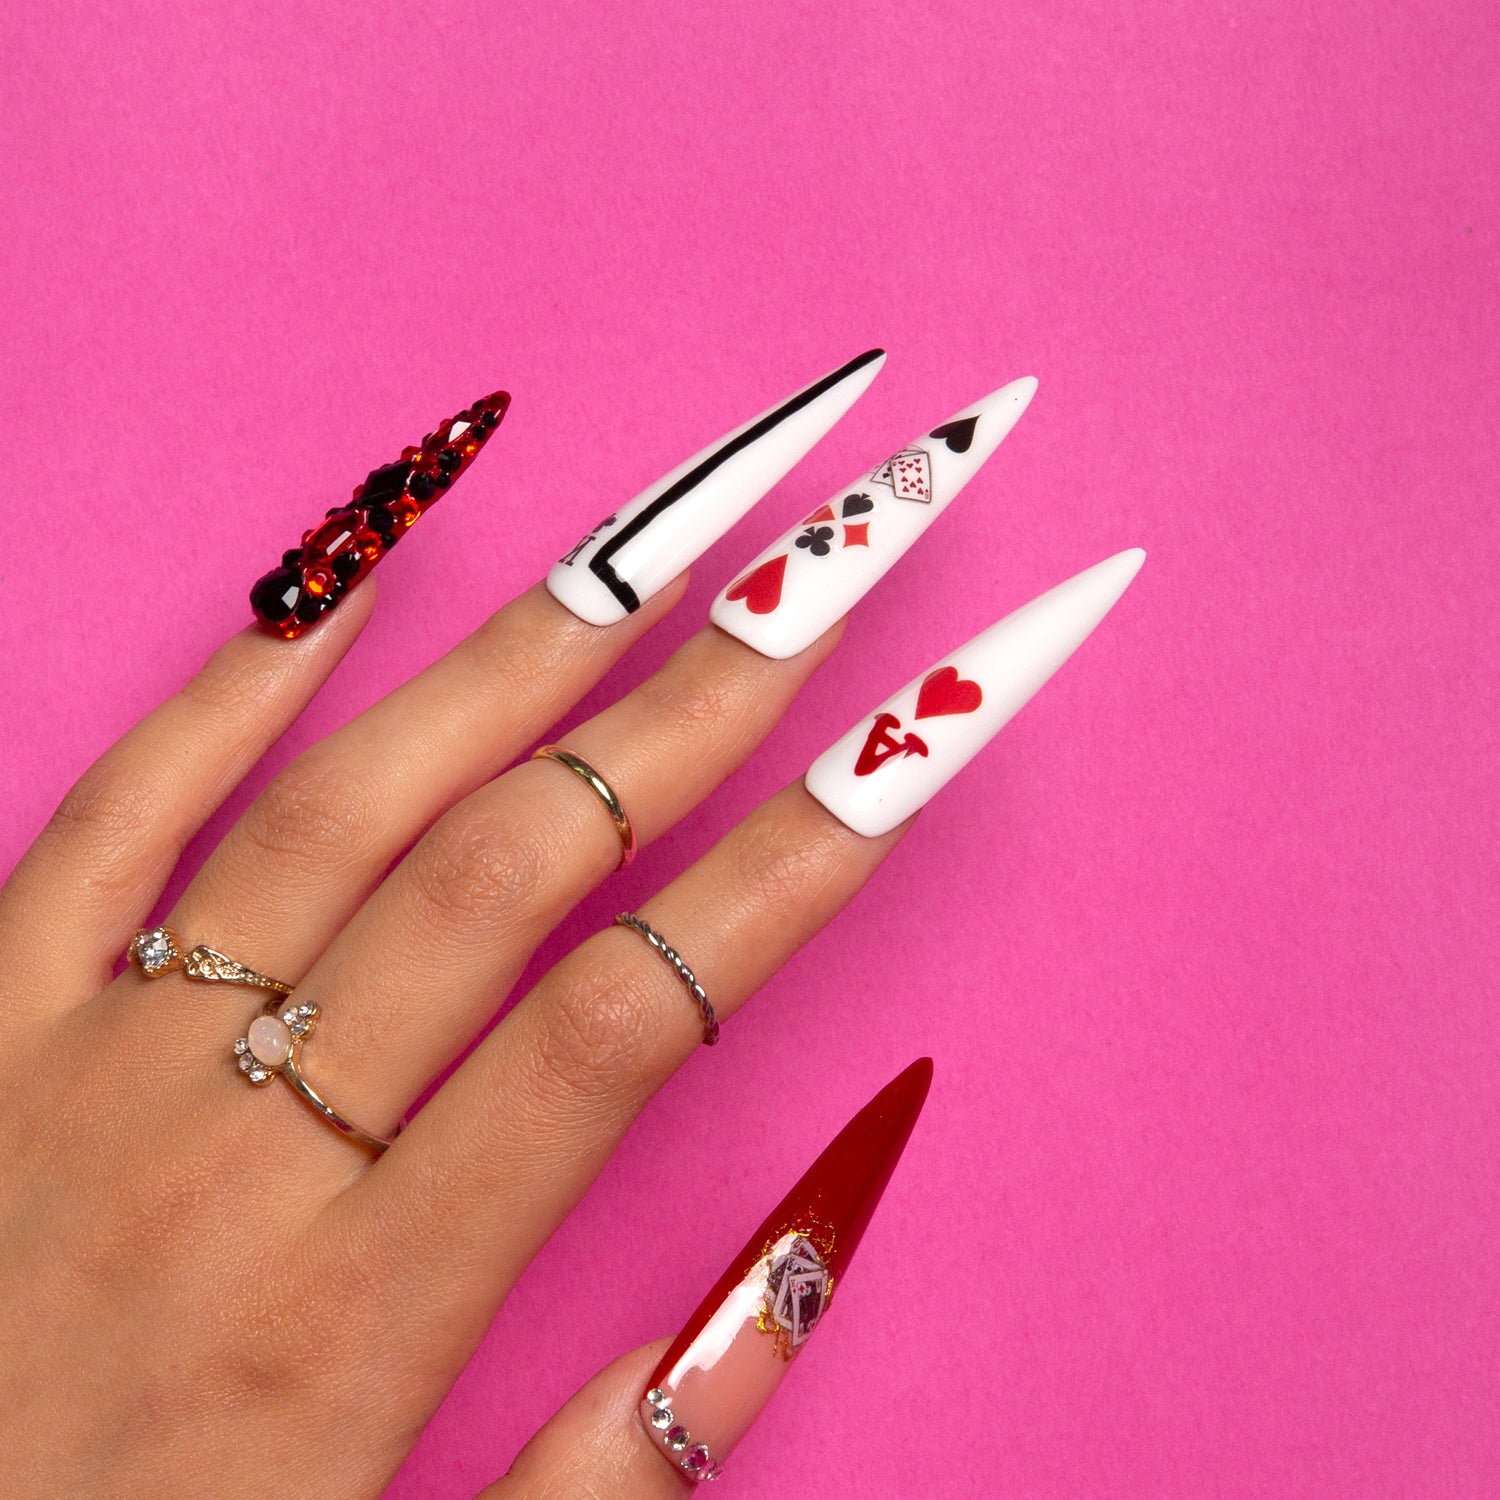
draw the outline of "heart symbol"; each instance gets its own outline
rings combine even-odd
[[[873,500],[866,494],[858,493],[848,496],[843,500],[841,508],[841,515],[845,519],[871,511],[875,508]]]
[[[956,453],[966,453],[971,445],[977,423],[977,415],[947,423],[929,433],[932,438],[945,440],[949,449]]]
[[[919,690],[915,716],[917,719],[975,712],[982,702],[982,690],[977,682],[960,678],[956,667],[948,666],[932,671],[923,681]]]
[[[780,602],[787,559],[784,554],[768,560],[736,583],[728,590],[725,597],[730,601],[744,600],[751,613],[762,615],[771,613]]]

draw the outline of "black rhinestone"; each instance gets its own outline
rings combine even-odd
[[[296,604],[295,614],[297,619],[304,624],[311,623],[318,619],[325,606],[324,601],[316,596],[306,593]]]
[[[498,425],[498,417],[495,411],[491,410],[486,410],[480,420],[480,425],[488,431],[492,429]]]
[[[359,572],[361,561],[360,557],[354,552],[338,554],[332,561],[332,569],[337,579],[346,583],[354,578]]]
[[[451,474],[462,465],[462,457],[455,449],[445,448],[437,454],[437,461],[440,469],[446,473]]]
[[[281,563],[284,568],[294,568],[300,564],[302,550],[300,547],[289,549],[283,553]]]
[[[429,499],[432,495],[435,487],[432,477],[424,473],[417,473],[411,478],[408,491],[412,498],[420,502]]]
[[[365,506],[390,500],[403,492],[412,467],[410,460],[385,465],[370,472],[361,490],[360,501]]]
[[[446,489],[452,483],[452,476],[448,473],[444,472],[440,472],[432,477],[433,481],[439,489]]]
[[[368,508],[365,513],[367,524],[378,533],[383,535],[396,530],[397,525],[396,520],[392,512],[384,506],[376,505]]]
[[[345,508],[342,506],[332,508],[325,512],[325,519],[330,519],[339,514]]]
[[[257,617],[271,624],[279,624],[288,619],[299,605],[302,580],[299,572],[288,568],[281,568],[266,574],[253,586],[250,595],[250,603]]]

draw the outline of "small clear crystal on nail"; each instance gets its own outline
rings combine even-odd
[[[689,1433],[683,1426],[675,1426],[667,1433],[665,1441],[670,1448],[679,1452],[686,1447],[689,1441]]]
[[[670,1407],[671,1401],[660,1388],[651,1388],[645,1395],[646,1402],[653,1406]]]
[[[669,1408],[663,1407],[656,1407],[652,1411],[650,1420],[653,1426],[659,1429],[669,1428],[673,1421],[673,1415]]]

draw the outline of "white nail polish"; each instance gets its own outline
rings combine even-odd
[[[808,647],[874,586],[969,482],[1027,409],[1038,384],[1032,376],[1010,383],[939,425],[853,481],[753,560],[717,598],[711,610],[711,621],[767,657],[784,660]]]
[[[884,350],[870,350],[747,423],[682,464],[605,519],[552,568],[546,580],[551,594],[586,623],[605,626],[623,619],[670,582],[721,537],[827,433],[869,386],[885,361]]]
[[[1146,553],[1134,548],[1107,559],[1041,595],[969,641],[881,705],[814,762],[804,780],[809,792],[853,831],[872,838],[893,829],[930,800],[1024,706],[1099,624],[1138,572]]]

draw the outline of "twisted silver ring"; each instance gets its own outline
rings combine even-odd
[[[703,1045],[716,1045],[719,1038],[719,1025],[713,1008],[702,985],[698,982],[693,972],[673,947],[650,925],[632,913],[623,911],[614,918],[615,925],[631,929],[644,938],[672,967],[691,995],[699,1010],[703,1021]]]

